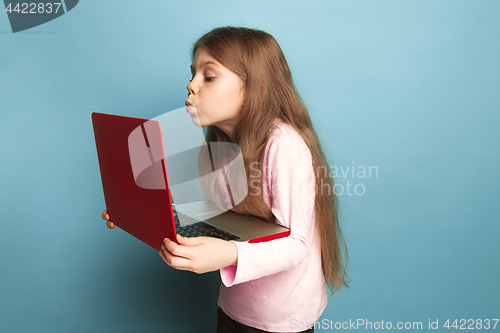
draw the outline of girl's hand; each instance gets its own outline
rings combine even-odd
[[[115,224],[109,220],[109,215],[107,214],[107,210],[104,210],[102,214],[102,218],[105,220],[107,220],[107,226],[109,229],[113,229],[115,226]]]
[[[164,243],[159,254],[168,265],[176,269],[191,271],[200,274],[217,270],[230,265],[237,266],[237,247],[233,242],[211,237],[184,237],[177,235],[178,244],[167,238],[164,239]]]

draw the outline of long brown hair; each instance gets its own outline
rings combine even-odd
[[[311,152],[316,180],[315,213],[315,223],[321,246],[322,268],[325,281],[333,295],[342,285],[347,286],[347,250],[339,222],[338,200],[334,190],[334,181],[328,171],[327,158],[323,151],[306,107],[296,91],[288,64],[279,45],[272,35],[260,30],[238,27],[221,27],[208,32],[195,43],[192,50],[193,60],[198,49],[203,48],[222,65],[240,76],[245,84],[245,98],[243,108],[239,114],[238,123],[230,137],[216,126],[208,126],[206,142],[232,142],[240,147],[247,175],[248,194],[242,202],[237,205],[239,209],[250,215],[273,221],[275,218],[271,210],[264,201],[261,190],[252,185],[251,180],[260,177],[260,184],[263,184],[264,173],[262,169],[266,145],[273,129],[273,120],[278,119],[291,126],[301,135]],[[258,161],[259,170],[251,165]],[[324,194],[325,183],[329,190]]]

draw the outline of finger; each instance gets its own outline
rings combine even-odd
[[[164,238],[164,245],[167,251],[171,254],[175,256],[187,258],[189,259],[190,257],[189,248],[179,245],[172,241],[168,238]]]
[[[203,239],[206,238],[202,236],[196,237],[182,237],[182,236],[178,234],[177,237],[177,239],[180,245],[191,246],[195,246],[204,243],[205,240]]]
[[[162,246],[161,252],[160,250],[159,253],[162,258],[165,262],[166,263],[170,266],[170,265],[164,252],[162,251],[164,251],[164,247]]]
[[[105,220],[109,220],[109,215],[107,214],[107,210],[104,210],[102,214],[102,218]]]
[[[176,269],[181,270],[190,270],[191,262],[190,260],[179,256],[174,255],[164,246],[166,245],[162,245],[162,257],[168,265]]]
[[[109,221],[107,221],[107,226],[109,229],[113,229],[115,226],[115,224],[113,222]]]

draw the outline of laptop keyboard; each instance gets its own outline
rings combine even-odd
[[[240,239],[240,237],[211,225],[201,221],[196,220],[182,213],[177,213],[174,208],[174,217],[176,228],[177,233],[184,237],[190,237],[205,236],[219,238],[227,241],[232,240]],[[180,220],[183,224],[188,223],[192,223],[185,226],[181,226]]]

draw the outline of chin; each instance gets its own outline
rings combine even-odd
[[[194,125],[198,127],[202,127],[201,121],[200,120],[198,116],[199,115],[191,115],[192,120]]]

